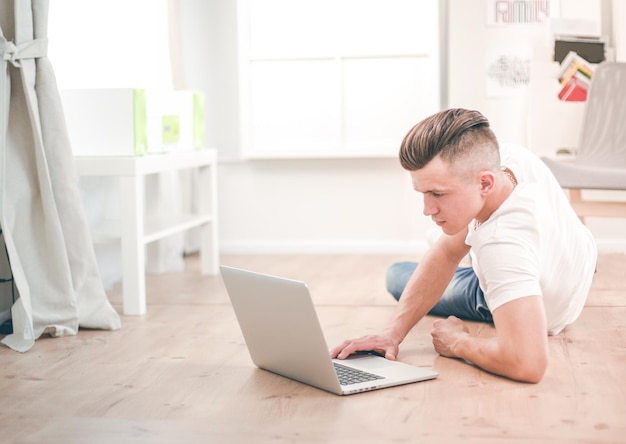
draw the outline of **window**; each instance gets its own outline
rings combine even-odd
[[[245,157],[326,157],[395,155],[402,138],[417,121],[439,110],[440,103],[439,52],[439,2],[434,0],[239,0],[240,70],[243,150]]]
[[[49,47],[48,56],[55,70],[58,87],[62,89],[87,88],[168,88],[171,84],[171,74],[168,44],[167,0],[108,0],[104,2],[90,2],[81,0],[50,1],[49,12]]]

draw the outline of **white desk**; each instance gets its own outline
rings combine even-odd
[[[140,315],[146,313],[145,264],[145,245],[173,234],[200,226],[200,250],[201,272],[205,274],[217,274],[219,264],[217,218],[217,198],[216,155],[215,149],[205,149],[200,151],[160,154],[151,154],[139,157],[131,156],[75,156],[76,169],[79,176],[114,176],[120,178],[121,246],[122,255],[123,311],[125,315]],[[144,180],[146,175],[189,168],[199,168],[199,188],[203,193],[198,193],[197,214],[176,214],[152,220],[144,220]]]

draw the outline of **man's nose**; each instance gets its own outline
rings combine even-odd
[[[438,212],[437,206],[434,203],[432,199],[427,196],[424,196],[424,201],[423,214],[426,216],[431,216],[437,214]]]

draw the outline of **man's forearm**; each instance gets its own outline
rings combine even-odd
[[[470,330],[463,321],[453,316],[437,319],[433,323],[432,337],[435,350],[443,356],[464,359],[487,371],[513,379],[526,382],[539,382],[547,368],[548,358],[548,349],[545,314],[542,298],[538,296],[529,296],[514,300],[503,305],[492,312],[497,336],[479,337],[471,335]]]
[[[408,333],[432,308],[438,301],[452,278],[460,260],[450,256],[439,250],[431,249],[425,256],[410,279],[400,299],[397,310],[385,330],[388,335],[399,343],[403,340]]]
[[[474,337],[469,335],[456,344],[454,350],[457,357],[470,362],[486,371],[512,379],[524,382],[536,383],[540,381],[544,371],[511,350],[504,350],[500,345],[497,337],[487,338]]]

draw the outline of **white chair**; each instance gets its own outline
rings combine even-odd
[[[605,62],[598,65],[593,75],[587,99],[580,140],[576,152],[575,160],[561,160],[557,158],[543,157],[543,161],[548,165],[562,187],[569,190],[570,202],[583,223],[585,216],[596,217],[626,217],[626,201],[618,201],[592,200],[583,198],[582,190],[626,190],[626,63]]]

